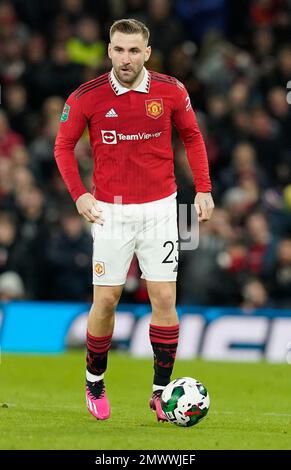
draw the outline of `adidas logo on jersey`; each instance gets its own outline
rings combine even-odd
[[[118,115],[112,107],[106,114],[105,117],[109,117],[113,118],[114,117],[118,117]]]

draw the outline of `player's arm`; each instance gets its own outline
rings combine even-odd
[[[188,94],[184,86],[178,87],[176,95],[176,102],[175,109],[173,113],[173,121],[185,146],[187,157],[193,176],[196,192],[196,196],[194,202],[198,217],[199,222],[209,220],[212,214],[214,208],[214,204],[211,193],[211,183],[209,173],[209,169],[206,149],[202,134],[199,128],[195,114],[192,108]]]
[[[55,144],[55,157],[58,168],[69,192],[76,205],[78,211],[87,221],[92,222],[102,223],[101,211],[93,195],[89,193],[83,184],[80,175],[76,158],[74,152],[75,146],[82,135],[87,124],[87,120],[82,108],[80,100],[76,100],[73,92],[69,97],[64,106],[63,112],[60,119],[60,124]]]

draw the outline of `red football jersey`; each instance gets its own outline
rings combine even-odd
[[[93,194],[98,199],[107,202],[114,202],[115,196],[122,197],[122,203],[144,203],[167,197],[176,191],[172,144],[171,146],[172,124],[177,128],[186,148],[187,156],[193,174],[196,190],[200,192],[211,192],[211,187],[206,150],[186,88],[175,78],[144,69],[145,73],[142,83],[135,89],[124,88],[116,79],[112,71],[82,85],[70,95],[64,107],[55,147],[55,156],[58,167],[66,185],[74,201],[88,190],[84,187],[79,174],[77,162],[74,155],[74,147],[88,125],[94,161],[93,186]]]

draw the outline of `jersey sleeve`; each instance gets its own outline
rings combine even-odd
[[[83,184],[80,175],[76,158],[75,159],[74,149],[78,141],[82,135],[87,124],[87,119],[83,112],[80,101],[75,98],[74,93],[72,93],[67,100],[64,106],[62,114],[60,118],[60,123],[55,145],[55,149],[54,153],[57,165],[66,186],[73,200],[76,201],[80,196],[88,191]]]
[[[192,108],[189,96],[183,84],[179,84],[176,89],[175,98],[175,106],[172,116],[173,122],[177,129],[185,147],[187,156],[194,180],[195,188],[197,192],[211,192],[211,183],[209,173],[209,169],[206,149],[202,134],[199,128],[195,114]]]

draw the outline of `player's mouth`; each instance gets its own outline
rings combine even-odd
[[[124,67],[120,69],[122,72],[127,72],[127,73],[132,71],[132,70],[126,67]]]

